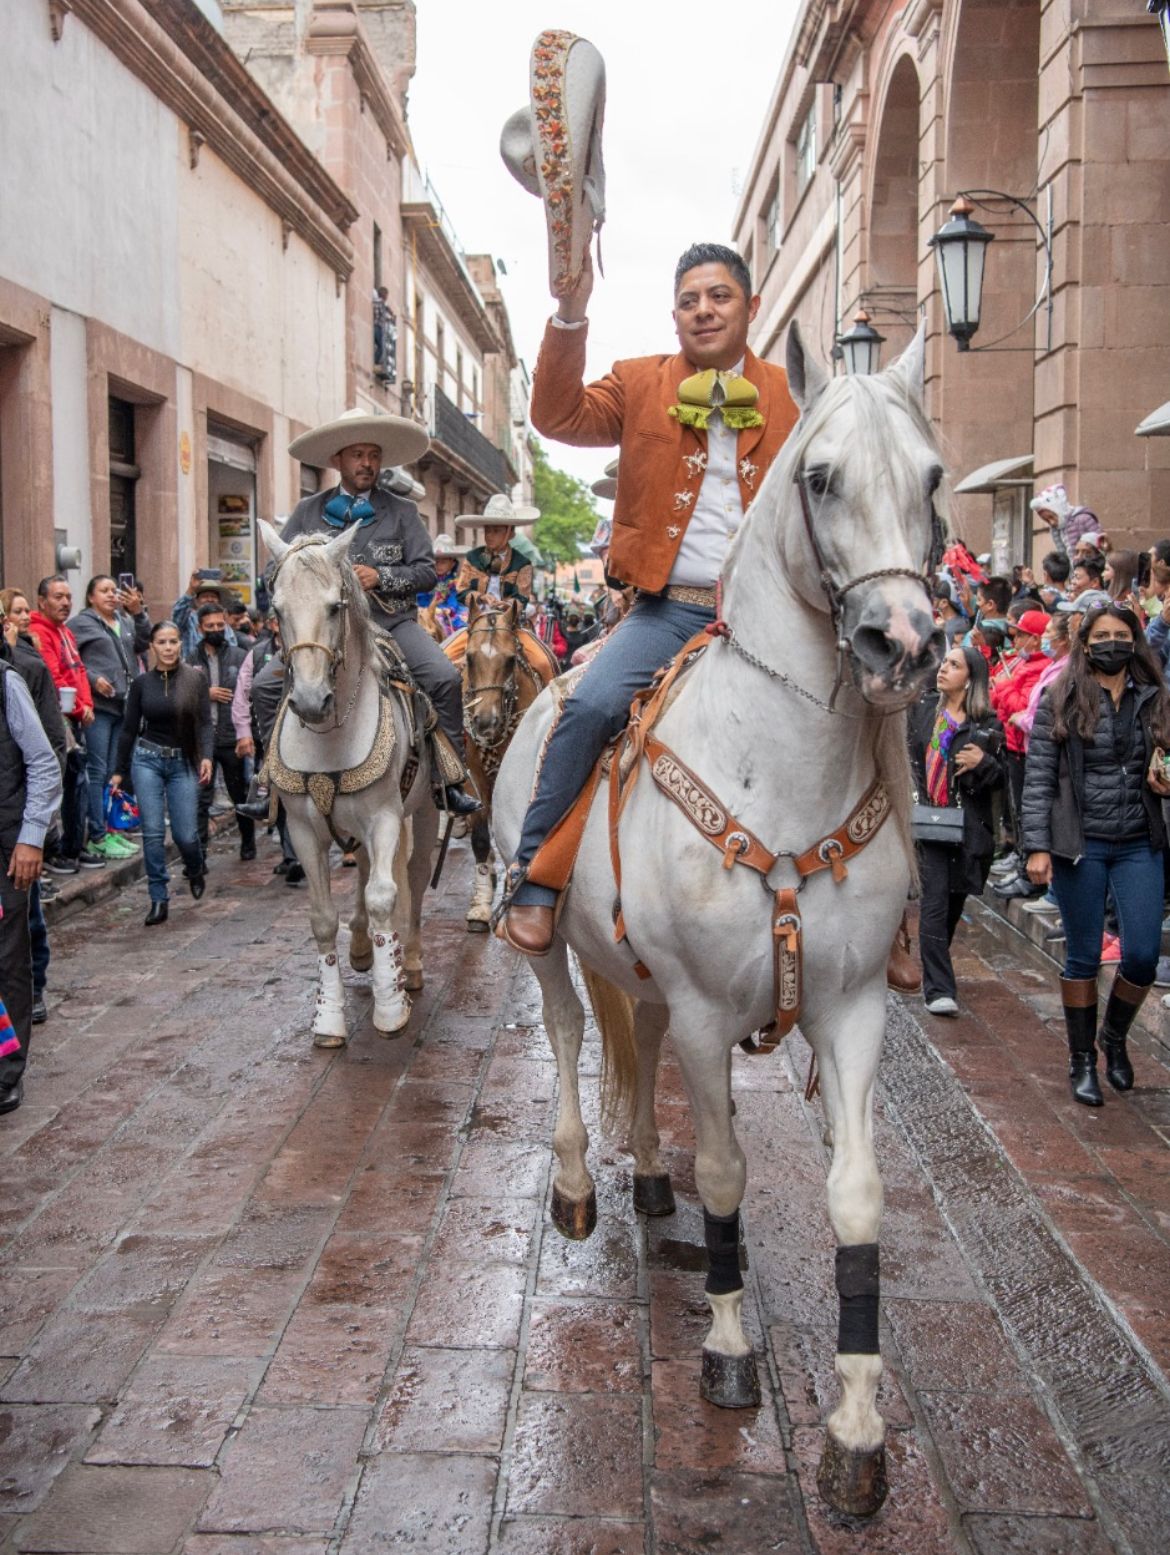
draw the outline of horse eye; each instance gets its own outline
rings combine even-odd
[[[815,496],[819,498],[825,496],[829,488],[829,482],[828,471],[823,467],[814,467],[806,472],[805,479],[808,490]]]
[[[928,473],[926,485],[927,485],[927,495],[932,496],[939,490],[943,475],[943,471],[941,467],[936,466]]]
[[[341,607],[340,601],[334,601],[329,604],[328,609],[328,613],[331,617],[335,617],[340,613]]]

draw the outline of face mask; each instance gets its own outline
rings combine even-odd
[[[209,631],[204,634],[204,642],[211,646],[218,647],[223,645],[225,641],[225,631]]]
[[[1055,659],[1056,655],[1055,647],[1050,643],[1042,642],[1041,647],[1043,653],[1050,659]]]
[[[1134,654],[1134,643],[1111,641],[1092,644],[1086,649],[1086,655],[1092,667],[1108,675],[1118,674],[1129,666]]]

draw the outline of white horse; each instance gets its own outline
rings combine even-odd
[[[350,922],[350,964],[355,970],[372,972],[374,1028],[389,1036],[406,1028],[410,1013],[409,990],[423,987],[420,939],[421,907],[437,827],[427,754],[414,766],[407,718],[397,697],[386,692],[365,595],[347,558],[356,524],[330,539],[310,537],[287,544],[262,520],[263,539],[276,565],[271,596],[279,616],[288,685],[268,759],[270,777],[281,793],[292,839],[310,886],[310,922],[318,950],[319,978],[313,1033],[317,1047],[341,1047],[347,1036],[343,989],[337,951],[338,913],[331,894],[329,852],[331,842],[353,838],[359,843],[356,906]]]
[[[594,802],[552,950],[533,962],[560,1079],[553,1219],[568,1235],[588,1235],[597,1214],[576,1076],[585,1016],[569,974],[568,946],[582,963],[605,1045],[611,1097],[617,1097],[634,1159],[636,1205],[652,1213],[668,1213],[673,1201],[658,1151],[653,1094],[660,1044],[668,1025],[695,1115],[695,1179],[705,1211],[712,1323],[703,1352],[703,1396],[730,1408],[759,1403],[755,1358],[743,1329],[737,1248],[747,1165],[733,1128],[731,1061],[735,1046],[774,1018],[773,889],[798,883],[791,859],[839,828],[878,777],[885,781],[893,813],[837,881],[827,869],[810,877],[798,900],[803,921],[804,994],[799,1026],[816,1054],[834,1146],[827,1203],[836,1239],[842,1323],[836,1366],[843,1396],[830,1421],[818,1482],[825,1498],[843,1511],[871,1514],[885,1497],[884,1424],[874,1405],[881,1366],[877,1340],[877,1242],[883,1198],[871,1134],[873,1094],[886,1017],[886,961],[913,874],[908,824],[910,785],[902,710],[917,696],[942,654],[923,577],[940,530],[933,500],[944,470],[922,407],[923,338],[880,377],[829,379],[807,358],[794,325],[788,341],[788,381],[803,415],[753,501],[724,567],[724,616],[733,636],[715,640],[686,677],[655,732],[737,821],[781,857],[762,892],[760,874],[730,864],[644,769],[620,820],[621,903],[629,944],[614,942],[615,894],[604,786]],[[496,833],[504,857],[513,856],[552,706],[546,692],[517,731],[494,790]],[[829,707],[846,664],[854,681]],[[651,976],[635,974],[635,955]]]

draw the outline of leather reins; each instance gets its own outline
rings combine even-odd
[[[349,608],[352,597],[343,568],[341,568],[340,597],[341,626],[339,643],[337,648],[311,640],[297,641],[282,650],[286,666],[290,671],[292,655],[297,651],[318,650],[327,656],[329,684],[335,687],[339,671],[345,667],[349,622]],[[270,596],[274,599],[275,584],[281,570],[291,555],[312,546],[321,546],[328,543],[324,537],[306,536],[292,543],[289,550],[275,565],[270,582]],[[340,728],[353,709],[361,683],[360,676],[356,681],[346,709],[329,728]]]
[[[519,717],[517,668],[520,663],[540,690],[537,672],[528,663],[520,643],[518,629],[511,632],[517,646],[507,677],[502,681],[476,686],[471,695],[464,698],[464,730],[482,754],[494,753],[510,739]],[[503,716],[499,733],[494,740],[488,741],[477,732],[470,716],[482,695],[493,691],[500,692],[503,700]],[[465,658],[465,666],[470,658],[472,638],[478,630],[491,638],[501,626],[500,611],[490,611],[482,614],[467,630],[467,652]]]

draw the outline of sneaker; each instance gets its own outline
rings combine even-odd
[[[997,877],[1005,877],[1016,874],[1022,865],[1022,860],[1017,852],[1013,851],[994,861],[990,867],[990,874]]]
[[[925,1006],[926,1010],[933,1015],[940,1016],[955,1016],[960,1012],[956,1000],[948,996],[939,996],[926,1001]]]
[[[1103,936],[1101,954],[1101,963],[1118,963],[1121,958],[1121,948],[1119,938],[1106,932]]]
[[[91,840],[87,845],[79,861],[84,867],[88,859],[95,859],[99,861],[99,865],[114,862],[121,862],[126,856],[111,834],[107,834],[97,841]]]
[[[60,855],[55,855],[46,861],[45,868],[50,872],[57,875],[66,876],[76,875],[79,871],[79,863],[77,859],[73,859]]]
[[[1053,912],[1059,912],[1058,902],[1050,891],[1043,896],[1031,901],[1022,902],[1022,911],[1030,913]]]
[[[1170,988],[1170,956],[1161,956],[1158,962],[1154,980],[1155,986]]]
[[[109,833],[105,840],[112,852],[116,851],[117,855],[123,858],[133,858],[138,856],[140,850],[135,844],[122,834]]]
[[[43,994],[34,994],[31,1009],[31,1021],[32,1025],[42,1024],[47,1021],[47,1009]]]
[[[109,862],[113,861],[114,855],[107,855],[101,843],[96,844],[91,842],[87,844],[77,861],[81,869],[97,869],[104,868]]]
[[[39,882],[39,893],[42,904],[52,900],[58,896],[60,887],[46,874],[42,873]]]

